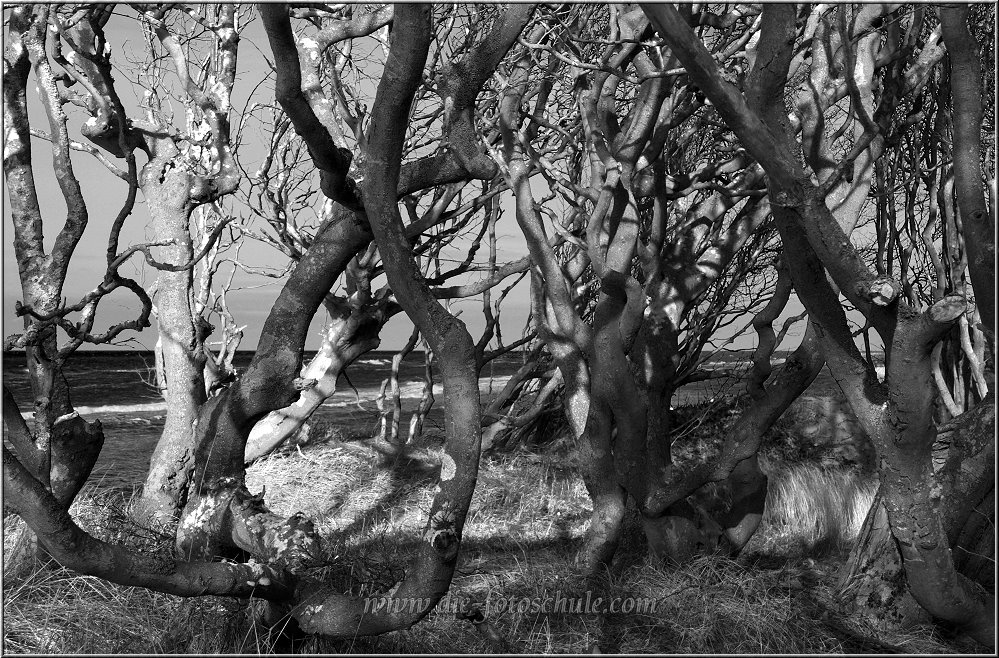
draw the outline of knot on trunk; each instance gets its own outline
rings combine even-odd
[[[459,539],[456,532],[453,528],[446,528],[441,530],[433,531],[428,540],[441,559],[446,562],[452,560],[457,556],[459,545]]]
[[[224,531],[230,501],[236,494],[226,477],[207,483],[201,494],[189,500],[183,512],[176,534],[176,545],[181,558],[188,560],[208,560],[216,556],[224,544]]]
[[[297,391],[305,391],[315,387],[318,383],[318,380],[314,379],[309,379],[298,377],[292,381],[293,388]]]
[[[229,506],[232,517],[232,541],[234,545],[247,551],[279,569],[286,569],[294,573],[319,563],[321,552],[321,543],[312,521],[299,512],[285,519],[268,510],[260,496],[252,496],[245,488],[234,496]]]
[[[967,307],[967,301],[962,295],[949,295],[933,304],[928,310],[931,319],[935,322],[948,324],[957,320],[965,311]]]
[[[885,278],[874,279],[874,280],[861,283],[858,286],[858,292],[863,298],[868,300],[875,305],[884,307],[896,300],[902,289],[901,284],[891,279]]]
[[[441,559],[446,562],[453,560],[457,556],[460,540],[455,525],[455,517],[454,513],[445,508],[431,515],[428,532],[425,537]]]

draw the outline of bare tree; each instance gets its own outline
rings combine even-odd
[[[900,99],[926,83],[926,72],[940,55],[937,32],[922,40],[923,11],[908,13],[908,30],[895,27],[884,41],[868,28],[887,16],[891,8],[872,5],[858,10],[842,5],[831,15],[818,14],[813,42],[831,45],[822,50],[841,65],[837,68],[813,56],[809,78],[799,96],[802,105],[820,113],[841,98],[849,105],[855,140],[842,159],[830,159],[831,144],[821,127],[810,132],[805,113],[800,140],[781,102],[794,77],[797,14],[793,6],[768,5],[764,10],[758,49],[743,93],[725,77],[685,19],[670,4],[642,6],[696,84],[767,172],[770,199],[794,285],[816,328],[829,367],[877,450],[883,500],[913,597],[935,617],[962,626],[968,634],[989,647],[994,643],[993,601],[977,592],[956,571],[946,528],[949,515],[933,503],[932,449],[938,432],[933,417],[932,349],[968,308],[966,298],[957,289],[921,309],[904,297],[900,283],[873,271],[849,239],[859,216],[859,202],[832,203],[842,183],[873,175],[873,161],[880,156],[891,133],[891,118]],[[880,335],[886,350],[886,375],[883,383],[855,346],[835,290],[825,276],[827,272],[835,286]],[[886,70],[880,97],[875,99],[873,71],[893,52],[906,52],[906,63]],[[969,261],[972,281],[982,296],[986,272]],[[969,431],[982,430],[976,414],[965,414]],[[942,497],[959,496],[964,492],[949,490]],[[801,167],[805,161],[818,183]]]
[[[167,414],[163,434],[154,452],[137,515],[157,525],[175,517],[183,503],[193,465],[194,427],[206,398],[204,349],[206,321],[196,312],[193,268],[187,265],[195,260],[191,218],[195,209],[231,193],[238,186],[239,176],[230,145],[229,114],[237,61],[238,31],[236,6],[229,4],[205,9],[205,16],[183,16],[179,25],[171,25],[170,14],[159,8],[149,8],[141,16],[157,39],[149,44],[154,72],[146,98],[145,125],[130,122],[149,159],[140,172],[139,183],[147,203],[157,240],[164,244],[158,257],[175,266],[161,273],[157,283],[156,306],[164,373]],[[178,133],[164,111],[163,87],[155,82],[162,77],[162,59],[168,59],[180,82],[186,128]],[[179,38],[193,25],[205,27],[211,36],[202,76],[192,77],[190,59],[197,51]]]
[[[304,102],[302,76],[287,6],[261,7],[277,63],[277,97],[303,139],[320,174],[321,190],[333,203],[285,283],[267,319],[252,362],[241,377],[206,401],[202,368],[176,368],[163,348],[165,369],[171,381],[186,373],[184,393],[196,403],[192,483],[176,534],[178,561],[130,555],[119,547],[100,542],[81,530],[35,476],[5,447],[5,498],[40,536],[53,555],[65,565],[118,582],[187,595],[212,593],[243,597],[251,594],[280,603],[303,602],[293,612],[304,631],[334,634],[371,634],[408,626],[424,616],[448,588],[477,469],[480,431],[477,372],[486,358],[461,324],[437,302],[436,298],[479,294],[527,266],[492,267],[488,278],[466,286],[433,288],[416,267],[411,239],[447,222],[441,230],[455,230],[471,219],[467,209],[444,213],[455,194],[409,227],[403,227],[396,203],[400,197],[475,177],[491,178],[493,171],[481,169],[474,132],[466,130],[475,98],[534,9],[524,6],[480,24],[485,39],[446,66],[442,73],[449,114],[440,137],[449,147],[403,165],[403,140],[410,127],[410,108],[417,88],[425,99],[422,72],[433,37],[429,7],[402,7],[393,20],[397,28],[386,45],[389,56],[373,107],[371,123],[364,132],[362,167],[355,171],[319,119],[323,98],[314,95]],[[440,358],[445,391],[448,434],[439,490],[427,524],[426,541],[396,595],[425,598],[427,605],[357,624],[364,600],[330,591],[322,582],[310,581],[302,570],[315,560],[319,541],[308,518],[278,519],[243,484],[246,443],[253,426],[270,412],[290,405],[317,382],[298,377],[306,331],[318,307],[327,301],[335,282],[375,238],[391,287]],[[136,181],[150,185],[151,208],[175,234],[139,249],[157,266],[172,273],[189,272],[202,253],[174,263],[160,263],[148,251],[153,247],[191,247],[190,214],[196,205],[213,201],[231,190],[227,132],[219,83],[209,91],[186,76],[185,53],[167,27],[169,8],[149,8],[142,16],[156,27],[158,41],[169,54],[199,117],[211,125],[210,142],[179,150],[168,135],[151,129],[150,162]],[[184,330],[191,322],[192,283],[189,276],[168,291],[178,297],[178,325]],[[335,31],[372,23],[371,16],[330,16]],[[183,359],[203,364],[202,336],[191,333]],[[224,20],[206,25],[222,45],[234,45],[235,33],[226,30]],[[245,550],[268,566],[213,561]],[[45,12],[28,7],[20,14],[44,35]],[[196,169],[201,160],[180,167],[180,159],[200,154],[208,149],[211,175]],[[366,284],[359,275],[347,300],[348,312]],[[129,137],[144,134],[133,120]],[[438,284],[451,278],[442,272]]]
[[[781,311],[789,293],[786,279],[765,313],[766,287],[752,273],[768,266],[769,204],[763,192],[763,171],[738,147],[732,134],[718,128],[716,115],[700,93],[686,83],[674,57],[651,43],[652,30],[642,11],[632,6],[589,6],[551,10],[521,40],[494,121],[501,140],[493,152],[517,200],[517,217],[532,257],[534,323],[559,369],[566,416],[581,449],[577,457],[594,505],[587,545],[579,557],[590,572],[611,561],[621,532],[627,495],[639,502],[652,550],[681,560],[699,546],[714,547],[723,528],[700,514],[684,500],[707,482],[733,477],[737,503],[724,520],[735,548],[741,548],[753,531],[742,520],[747,514],[759,521],[766,488],[755,459],[761,436],[818,373],[823,361],[809,348],[791,364],[808,364],[793,376],[795,383],[762,393],[772,345],[760,352],[754,404],[726,445],[722,460],[689,474],[674,467],[669,447],[672,439],[671,400],[678,386],[697,377],[704,351],[720,326],[758,310],[760,330]],[[748,29],[730,32],[716,47],[733,67],[753,33],[759,13],[741,10],[728,17]],[[540,170],[549,193],[537,202],[528,175]],[[535,389],[547,398],[552,386]],[[531,408],[520,423],[536,415]]]
[[[109,70],[100,29],[108,14],[94,8],[24,7],[10,12],[4,66],[4,121],[5,131],[4,170],[14,228],[14,237],[23,297],[16,310],[25,318],[25,333],[5,339],[5,348],[25,347],[34,404],[32,428],[24,423],[11,394],[5,389],[4,422],[15,450],[34,482],[52,496],[53,504],[65,511],[93,468],[104,440],[100,422],[87,422],[74,411],[62,369],[68,356],[83,343],[108,343],[128,329],[140,329],[149,324],[150,300],[138,283],[119,274],[118,267],[135,251],[118,254],[118,234],[135,201],[135,160],[129,157],[127,173],[102,158],[115,174],[131,183],[122,206],[108,234],[107,273],[96,288],[70,307],[62,297],[69,265],[89,220],[88,212],[69,152],[87,148],[69,137],[65,107],[68,103],[99,104],[93,86],[84,85],[82,93],[64,94],[58,83],[88,79],[82,71],[94,71],[103,81]],[[43,236],[44,221],[33,172],[32,133],[53,143],[53,168],[67,211],[50,253],[46,253]],[[102,333],[92,333],[98,306],[103,297],[120,287],[133,291],[142,306],[136,319],[112,326]],[[28,117],[27,88],[30,72],[38,81],[38,92],[49,130],[32,129]],[[63,56],[56,47],[61,38],[86,45]],[[101,117],[111,122],[116,108],[100,104]],[[109,128],[118,144],[126,139],[117,123]],[[60,346],[57,337],[58,327],[68,334],[69,342]],[[65,316],[79,312],[80,320],[73,323]]]
[[[531,11],[524,5],[497,22],[493,32],[471,32],[468,39],[452,44],[446,28],[457,20],[476,22],[459,8],[445,11],[437,25],[435,62],[447,56],[452,61],[439,65],[436,95],[421,88],[418,102],[428,106],[409,118],[414,136],[440,130],[449,158],[433,153],[417,139],[407,141],[407,152],[417,156],[404,167],[400,187],[410,219],[406,232],[423,264],[424,274],[434,287],[434,297],[444,300],[479,295],[528,268],[526,259],[504,264],[491,263],[479,282],[453,286],[444,285],[476,269],[474,257],[488,228],[488,207],[501,189],[487,185],[480,195],[465,189],[471,178],[492,179],[496,167],[476,146],[471,114],[477,91],[485,84]],[[277,61],[277,99],[284,111],[274,135],[287,133],[289,121],[300,137],[279,140],[281,157],[266,162],[255,174],[260,183],[257,203],[251,203],[275,232],[268,240],[294,260],[310,246],[290,201],[314,194],[315,189],[291,195],[291,189],[309,186],[308,176],[269,175],[270,164],[304,143],[319,171],[319,187],[327,197],[357,207],[352,180],[332,171],[331,166],[358,177],[364,173],[349,153],[365,157],[367,140],[364,129],[370,100],[361,81],[368,81],[365,63],[355,58],[351,40],[380,31],[393,17],[390,6],[368,13],[353,13],[349,6],[342,17],[330,15],[315,33],[292,34],[288,20],[276,10],[262,9],[263,20]],[[318,354],[300,376],[317,382],[291,407],[272,413],[255,428],[245,457],[249,461],[275,448],[300,428],[319,405],[335,392],[336,381],[343,369],[362,354],[378,346],[378,330],[402,307],[395,302],[391,282],[376,290],[371,283],[386,271],[374,242],[360,252],[346,270],[342,295],[331,295],[325,303],[331,319]],[[466,252],[458,267],[441,272],[438,257],[446,250]],[[469,229],[478,231],[468,246],[460,246],[459,241]],[[481,341],[483,350],[492,336],[494,323],[488,323]],[[472,14],[496,15],[488,9],[471,8]],[[332,91],[328,93],[320,83],[328,81]],[[444,110],[444,127],[436,127]],[[436,262],[436,271],[431,277],[430,266]]]
[[[173,5],[137,6],[149,43],[146,83],[176,74],[184,128],[175,128],[165,85],[148,87],[145,119],[128,118],[115,89],[103,40],[106,10],[23,6],[10,12],[4,74],[5,166],[24,292],[25,333],[6,342],[28,350],[36,405],[33,429],[5,402],[5,421],[14,451],[4,447],[4,497],[63,565],[113,581],[180,594],[263,598],[292,616],[304,632],[354,636],[407,628],[426,615],[450,587],[483,447],[512,429],[528,427],[553,399],[562,405],[594,508],[580,563],[590,573],[612,561],[630,497],[638,506],[652,551],[680,560],[725,538],[733,552],[743,548],[761,519],[767,483],[756,458],[762,435],[827,364],[877,450],[886,527],[896,543],[865,540],[852,561],[885,573],[894,553],[917,603],[985,644],[993,643],[992,602],[961,575],[951,547],[973,543],[993,488],[994,342],[989,251],[994,241],[980,158],[986,119],[968,108],[988,78],[969,39],[956,48],[945,76],[943,36],[954,42],[980,30],[963,11],[905,7],[650,5],[375,6],[263,4],[258,8],[274,60],[274,106],[266,105],[269,151],[252,177],[235,155],[231,101],[241,12],[231,4],[197,10]],[[402,579],[387,596],[421,602],[365,616],[363,600],[314,577],[321,543],[310,518],[280,518],[245,487],[245,463],[285,441],[332,394],[341,370],[374,346],[388,317],[403,310],[428,348],[425,392],[410,437],[433,402],[433,376],[444,382],[445,437],[440,476],[422,536]],[[137,252],[161,273],[155,296],[170,413],[146,483],[143,515],[160,523],[177,515],[175,558],[136,555],[87,535],[66,512],[100,449],[100,429],[75,416],[58,369],[82,342],[102,343],[147,324],[155,299],[117,269]],[[744,408],[716,459],[686,471],[675,464],[670,401],[679,386],[696,378],[721,329],[737,321],[758,335]],[[230,363],[240,328],[225,306],[219,262],[246,237],[267,241],[290,263],[247,370],[216,387],[206,381],[206,366]],[[72,307],[61,302],[66,269],[88,217],[68,156],[70,149],[88,151],[127,183],[126,200],[109,233],[107,274],[99,286]],[[33,69],[46,113],[59,181],[69,212],[51,255],[44,255],[24,92]],[[483,411],[478,376],[489,359],[534,341],[523,366]],[[499,308],[511,287],[530,277],[533,326],[520,339],[503,342]],[[770,361],[788,326],[774,327],[793,291],[808,311],[808,330],[781,372]],[[142,306],[137,320],[92,332],[98,301],[120,286],[132,291]],[[140,189],[149,202],[156,242],[118,251],[118,235]],[[507,197],[529,255],[500,264],[496,236]],[[735,503],[715,520],[685,500],[706,483],[730,482]],[[445,301],[481,295],[486,330],[475,340]],[[320,353],[303,369],[306,333],[321,306],[331,315]],[[855,341],[873,330],[886,348],[885,379]],[[84,145],[68,138],[65,103],[85,109]],[[224,323],[218,355],[206,350],[207,321],[214,311]],[[387,436],[402,444],[395,395]],[[847,322],[847,304],[864,319],[857,332]],[[876,539],[877,505],[865,537]],[[134,152],[149,156],[140,172]]]

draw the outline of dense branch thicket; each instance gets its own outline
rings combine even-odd
[[[639,510],[651,554],[681,562],[702,551],[740,552],[761,522],[768,483],[757,458],[762,438],[826,365],[875,448],[881,489],[843,590],[862,608],[908,595],[932,617],[994,647],[994,598],[980,587],[986,573],[974,558],[994,493],[995,199],[993,80],[993,8],[957,5],[298,5],[21,5],[4,9],[4,173],[23,297],[16,305],[26,330],[5,338],[5,349],[22,348],[29,365],[34,407],[27,423],[5,388],[4,497],[52,557],[82,573],[177,594],[264,598],[287,610],[306,633],[375,635],[415,624],[449,591],[482,450],[513,443],[552,413],[563,417],[593,508],[578,567],[590,575],[612,564],[631,503]],[[321,539],[308,517],[279,518],[245,488],[245,466],[302,431],[350,364],[379,345],[383,325],[400,312],[415,326],[385,385],[381,436],[398,453],[419,434],[441,378],[446,435],[439,479],[420,545],[390,596],[423,601],[396,613],[366,615],[363,601],[313,576]],[[61,368],[81,344],[110,344],[152,323],[157,327],[157,382],[167,402],[166,423],[134,515],[176,537],[175,559],[131,554],[87,535],[67,513],[102,448],[102,426],[75,413]],[[745,382],[745,402],[717,457],[683,469],[670,449],[677,430],[671,403],[679,386],[711,375],[700,368],[722,344],[751,329],[757,345]],[[231,367],[244,330],[225,294],[248,273],[281,280],[246,372]],[[73,163],[90,156],[121,180],[122,209],[108,224],[91,221]],[[85,230],[107,232],[106,270],[93,290],[71,305],[63,296],[68,269]],[[424,398],[406,434],[400,424],[398,364],[421,340],[428,351]],[[478,377],[490,359],[519,348],[524,364],[488,406],[480,402]],[[58,219],[42,212],[35,154],[41,139],[51,143],[53,171],[67,211]],[[521,282],[532,313],[518,340],[503,342],[501,307]],[[99,303],[120,288],[137,300],[136,318],[96,331]],[[733,503],[715,519],[690,502],[691,495],[718,481],[731,486]],[[121,47],[107,39],[109,21],[129,21],[143,50],[125,75]],[[142,194],[152,240],[122,249],[120,237]],[[771,362],[792,321],[808,315],[800,343],[776,372]],[[474,337],[449,302],[480,298],[484,329]],[[321,306],[328,315],[318,355],[303,365],[307,332]],[[239,255],[249,240],[268,245],[281,265],[256,268]],[[242,77],[239,64],[251,37],[270,69]],[[119,272],[138,253],[157,281],[149,287]],[[517,236],[519,254],[503,263],[500,237]],[[794,299],[806,313],[783,323]],[[883,346],[885,372],[876,373],[878,346]],[[42,228],[57,236],[47,249]]]

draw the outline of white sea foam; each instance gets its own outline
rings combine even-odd
[[[166,411],[167,407],[165,401],[157,401],[159,402],[116,405],[88,406],[76,407],[77,411],[82,414],[121,414],[151,412]]]
[[[132,414],[136,413],[157,412],[165,412],[167,407],[165,402],[161,401],[160,402],[129,404],[92,406],[78,406],[74,408],[80,415]],[[32,417],[32,412],[22,412],[21,416],[27,419]]]
[[[372,403],[376,401],[380,392],[380,387],[366,387],[358,389],[357,393],[348,387],[342,387],[322,406],[331,407],[345,407],[362,403]],[[479,383],[480,393],[487,393],[498,394],[510,379],[511,375],[489,377],[480,378]],[[420,400],[423,395],[424,385],[422,381],[412,381],[401,384],[399,392],[402,400]],[[436,399],[440,401],[444,392],[442,382],[434,382],[433,393]]]
[[[361,359],[355,362],[358,364],[365,365],[387,366],[391,365],[391,359],[380,359],[374,358],[372,359]]]

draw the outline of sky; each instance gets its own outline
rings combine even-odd
[[[98,284],[104,274],[107,231],[126,196],[127,186],[86,153],[73,152],[73,164],[89,209],[90,222],[73,258],[64,294],[70,304]],[[267,312],[279,292],[281,281],[238,272],[227,301],[239,324],[247,326],[240,348],[253,350]],[[270,52],[259,20],[255,14],[242,33],[239,51],[238,70],[233,106],[239,109],[253,88],[261,101],[272,102],[269,82],[259,85],[269,70],[262,53]],[[34,168],[46,230],[46,247],[50,247],[65,214],[65,206],[50,167],[48,142],[33,137]],[[12,237],[12,226],[5,185],[3,211],[3,336],[22,331],[23,320],[14,315],[14,303],[21,297]],[[105,29],[118,67],[130,67],[126,60],[141,59],[143,46],[133,10],[121,5]],[[528,283],[525,279],[503,304],[502,331],[507,344],[519,338],[529,316]],[[115,293],[101,301],[95,331],[102,331],[110,324],[135,317],[138,305],[131,293]],[[499,228],[499,263],[519,258],[527,253],[511,210],[504,213]],[[140,192],[138,201],[122,232],[120,249],[151,239],[148,213]],[[271,247],[248,239],[240,253],[241,260],[253,266],[283,267],[288,259]],[[413,326],[401,312],[383,328],[380,349],[398,349],[407,341]],[[476,338],[484,323],[480,298],[456,301],[451,306]],[[122,99],[131,116],[140,116],[136,105],[141,91],[128,84],[125,70],[120,69],[115,76]],[[153,326],[140,333],[129,333],[129,340],[116,349],[152,349],[156,341],[155,320]],[[136,256],[120,269],[123,274],[149,285],[156,274]],[[29,80],[29,115],[32,126],[48,130],[33,84],[33,76]],[[255,139],[251,130],[241,151],[252,159],[263,157],[267,139]],[[317,349],[325,313],[321,311],[314,321],[305,349]],[[70,109],[70,132],[79,140],[79,127],[87,115]],[[801,322],[790,331],[783,348],[793,349],[804,327]],[[753,348],[756,339],[751,331],[731,344],[736,348]],[[800,313],[801,305],[793,299],[782,318]],[[138,154],[138,165],[144,165],[145,155]]]
[[[126,196],[127,186],[88,154],[74,151],[71,158],[89,210],[89,224],[72,260],[64,295],[71,304],[99,283],[105,270],[105,249],[108,229]],[[254,349],[260,329],[270,307],[279,292],[282,281],[239,272],[227,300],[239,324],[247,325],[241,349]],[[237,78],[232,106],[241,109],[249,93],[270,71],[260,50],[268,51],[262,27],[254,12],[252,21],[247,24],[240,43]],[[46,249],[50,248],[66,210],[49,162],[50,144],[32,137],[33,164],[44,220]],[[3,224],[3,331],[5,336],[22,331],[24,321],[14,315],[14,303],[21,298],[13,240],[13,227],[4,183]],[[117,66],[127,66],[126,59],[142,58],[141,34],[131,9],[121,6],[105,28]],[[116,292],[101,301],[95,331],[102,331],[112,323],[135,317],[139,305],[130,293]],[[518,337],[530,313],[525,283],[506,300],[501,317],[504,334],[511,339]],[[148,213],[140,191],[138,201],[122,232],[120,250],[152,239]],[[240,252],[241,260],[250,266],[284,268],[287,258],[272,247],[248,239]],[[403,313],[393,318],[382,332],[382,349],[397,349],[405,343],[413,328]],[[480,301],[471,298],[451,304],[474,334],[484,325]],[[520,258],[524,252],[508,229],[516,230],[516,224],[505,226],[499,243],[501,261]],[[128,84],[124,73],[115,73],[116,85],[131,116],[139,116],[137,91]],[[120,269],[123,274],[151,284],[156,274],[137,255]],[[151,349],[156,341],[155,325],[138,334],[131,332],[128,344],[115,346],[120,349]],[[34,75],[29,78],[29,116],[32,126],[48,130],[42,109],[34,90]],[[241,155],[258,162],[263,156],[267,140],[253,138],[262,131],[250,130]],[[321,310],[313,324],[306,349],[317,348],[325,313]],[[71,135],[80,141],[79,128],[86,115],[69,106]],[[257,101],[272,102],[272,87],[267,81],[255,92]],[[137,154],[140,168],[145,160],[144,154]]]

